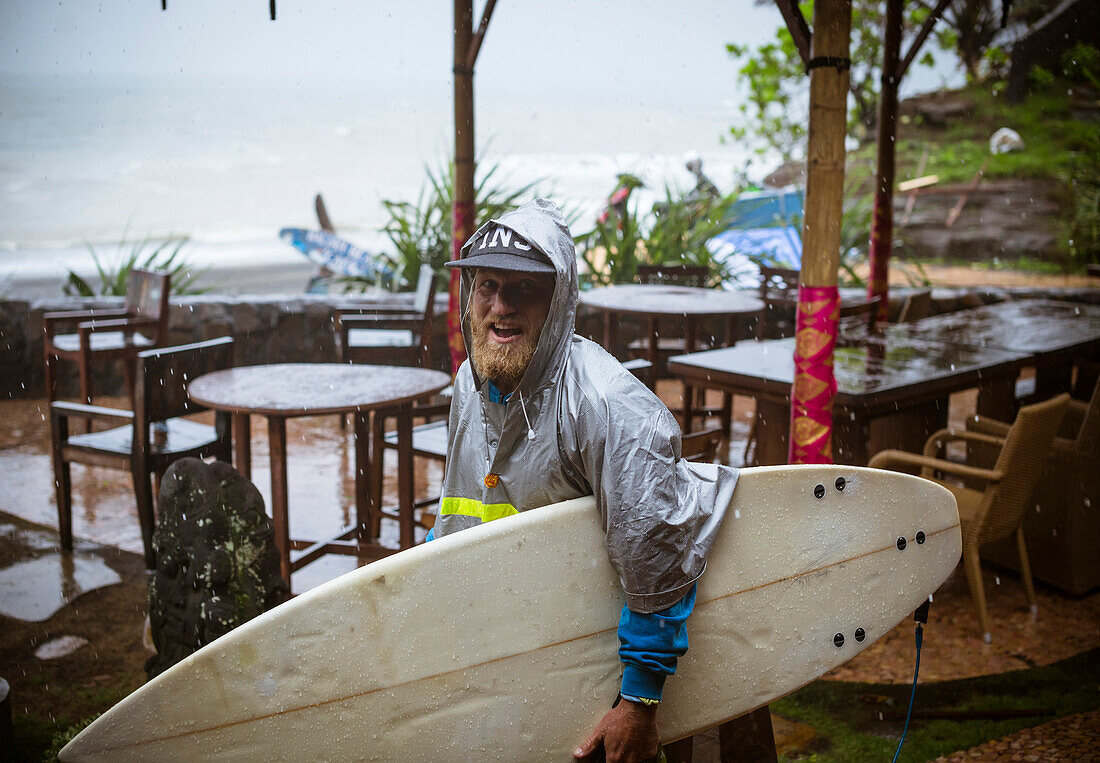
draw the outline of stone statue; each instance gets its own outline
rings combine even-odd
[[[263,500],[255,486],[223,461],[207,464],[193,457],[175,461],[163,478],[159,494],[157,525],[153,539],[158,563],[149,583],[149,620],[157,652],[144,666],[151,679],[199,648],[286,599],[289,593],[281,575],[272,522],[265,512]]]

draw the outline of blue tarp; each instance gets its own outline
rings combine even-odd
[[[788,188],[771,191],[750,192],[743,194],[731,208],[727,216],[727,228],[708,242],[708,247],[718,260],[724,263],[731,274],[732,282],[742,286],[752,286],[758,282],[758,263],[762,262],[780,267],[799,269],[801,265],[802,243],[800,233],[804,195],[801,189]]]

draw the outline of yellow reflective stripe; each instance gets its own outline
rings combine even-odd
[[[484,504],[478,500],[456,497],[446,497],[442,499],[440,511],[441,515],[462,515],[477,518],[483,522],[487,522],[513,515],[518,513],[517,509],[510,504],[505,503],[499,504]]]

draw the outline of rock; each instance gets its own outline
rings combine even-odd
[[[153,539],[158,565],[150,581],[149,596],[150,624],[157,653],[145,665],[150,679],[201,647],[286,599],[288,591],[281,575],[271,519],[265,514],[263,500],[255,486],[226,463],[184,458],[172,464],[162,481],[158,504],[158,524]]]
[[[66,635],[51,640],[38,647],[34,653],[36,658],[43,661],[60,658],[71,654],[88,644],[88,640],[82,637],[70,635]]]

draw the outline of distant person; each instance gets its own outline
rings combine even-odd
[[[667,407],[612,356],[594,343],[573,333],[578,296],[576,258],[572,236],[557,206],[540,198],[481,227],[462,248],[462,259],[446,264],[461,270],[462,330],[469,356],[456,375],[449,422],[449,441],[439,516],[430,538],[447,535],[505,516],[592,493],[606,532],[607,553],[626,595],[618,626],[622,675],[619,698],[575,753],[578,758],[591,757],[602,747],[610,761],[636,761],[654,756],[659,750],[657,715],[665,681],[689,647],[686,623],[695,603],[696,584],[732,496],[738,474],[734,468],[683,461],[679,427]],[[494,584],[489,578],[469,581],[471,597]]]
[[[694,176],[695,184],[693,191],[689,194],[688,199],[692,201],[719,199],[721,195],[717,187],[702,171],[702,160],[698,155],[689,154],[685,162],[685,168]]]

